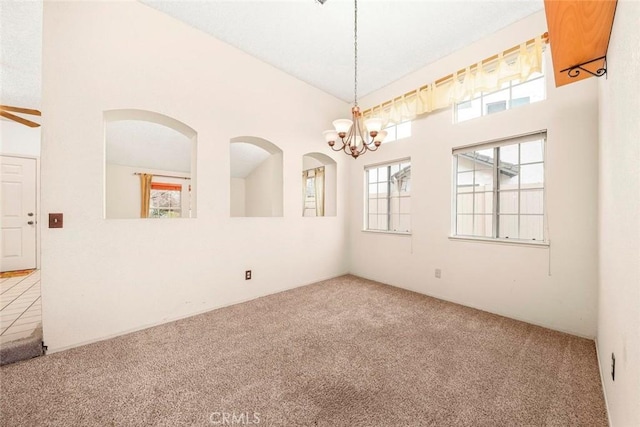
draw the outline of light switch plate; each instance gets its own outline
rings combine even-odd
[[[63,228],[63,214],[61,213],[50,213],[49,216],[49,228]]]

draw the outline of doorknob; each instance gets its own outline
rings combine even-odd
[[[28,225],[33,225],[34,223],[34,221],[28,221]]]
[[[31,217],[32,216],[35,214],[33,212],[29,212],[27,215]]]

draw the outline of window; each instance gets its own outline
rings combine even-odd
[[[397,124],[392,123],[383,129],[388,132],[388,134],[382,143],[392,142],[401,139],[407,138],[411,136],[411,121],[407,121]]]
[[[410,203],[411,171],[410,159],[383,165],[370,166],[365,168],[366,193],[365,210],[365,230],[374,231],[385,231],[403,233],[410,233],[411,207]]]
[[[181,200],[182,186],[179,184],[152,182],[150,191],[149,218],[178,218],[182,216]]]
[[[306,179],[305,186],[304,214],[304,216],[315,216],[316,205],[315,188],[315,176],[314,171],[307,171],[310,173]]]
[[[544,156],[546,132],[491,143],[454,150],[453,155],[455,173],[454,192],[454,221],[453,236],[545,242],[544,223]]]
[[[303,216],[324,216],[324,190],[325,168],[323,167],[316,168],[303,171]]]
[[[471,100],[454,104],[454,121],[456,123],[491,114],[524,105],[544,100],[546,96],[545,78],[543,73],[533,73],[526,81],[521,83],[517,80],[504,83],[499,90],[491,92],[483,92]]]

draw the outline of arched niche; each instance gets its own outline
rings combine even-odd
[[[196,156],[197,132],[186,124],[171,117],[151,111],[135,109],[119,109],[104,111],[105,133],[105,205],[104,212],[106,218],[194,218],[196,214]]]
[[[337,212],[337,164],[333,159],[325,154],[316,152],[304,154],[302,165],[302,215],[307,217],[312,216],[335,216]]]
[[[281,149],[271,142],[258,137],[249,136],[233,137],[230,142],[230,216],[235,217],[277,217],[283,215],[283,154]]]

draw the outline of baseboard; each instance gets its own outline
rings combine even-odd
[[[410,288],[399,285],[385,283],[373,278],[354,273],[347,273],[354,276],[377,282],[389,286],[413,292],[430,297],[456,304],[493,314],[515,320],[533,325],[563,333],[591,340],[595,340],[595,336],[587,335],[573,331],[555,327],[533,321],[529,319],[523,318],[509,314],[502,313],[488,310],[485,308],[454,300],[434,294],[422,292],[423,291]]]
[[[46,340],[46,325],[44,325],[44,342],[48,347],[47,354],[52,354],[91,344],[126,335],[157,326],[199,315],[215,310],[236,305],[255,300],[259,298],[265,297],[298,288],[311,285],[320,282],[349,274],[347,272],[333,276],[319,279],[299,285],[280,288],[272,292],[251,297],[237,300],[227,303],[213,306],[187,314],[179,316],[166,318],[160,321],[147,324],[135,328],[129,329],[73,344],[61,347],[52,348]]]
[[[604,378],[605,378],[602,368],[602,366],[597,337],[594,340],[595,344],[597,360],[598,364],[598,370],[600,375],[602,392],[604,397],[605,407],[607,414],[607,418],[609,426],[613,427],[611,420],[610,413],[607,396]]]

